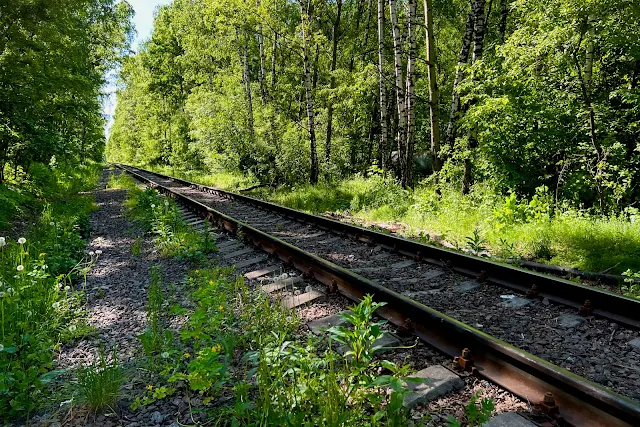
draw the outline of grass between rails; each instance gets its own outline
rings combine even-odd
[[[75,193],[93,188],[99,176],[99,167],[94,165],[67,172],[59,170],[49,171],[36,171],[34,180],[2,187],[3,197],[11,199],[10,208],[2,212],[2,221],[8,221],[17,214],[29,214],[37,219],[30,221],[20,238],[0,237],[0,415],[5,421],[17,417],[26,419],[47,400],[50,394],[48,384],[61,372],[55,369],[54,354],[59,345],[94,332],[84,321],[83,292],[74,290],[73,281],[85,276],[100,254],[84,254],[85,242],[89,227],[88,215],[95,207],[92,196]]]
[[[178,304],[174,288],[165,284],[159,269],[151,267],[148,294],[146,331],[139,336],[144,352],[140,367],[151,375],[130,406],[135,410],[162,400],[185,395],[202,404],[199,408],[202,422],[213,425],[248,426],[256,425],[373,426],[399,426],[408,424],[407,412],[402,404],[409,367],[373,357],[375,342],[382,334],[382,323],[373,321],[373,314],[380,305],[368,297],[359,305],[352,307],[352,314],[345,317],[351,326],[331,328],[329,338],[300,333],[300,322],[295,313],[271,302],[265,294],[248,288],[241,276],[236,276],[231,268],[199,268],[192,270],[181,287],[191,293],[187,306]],[[165,211],[173,209],[173,204],[153,190],[141,191],[131,187],[128,204],[132,220],[148,225],[158,240],[162,236],[152,224],[158,222],[171,223],[174,219]],[[493,411],[492,401],[477,402],[474,398],[467,408],[467,425],[481,425]],[[187,249],[183,244],[166,255],[181,257]],[[120,178],[113,185],[131,186],[127,178]],[[333,350],[340,344],[347,350],[341,355]],[[183,319],[178,330],[170,327],[177,319]],[[461,425],[458,421],[451,419],[451,426]],[[173,233],[168,240],[177,239]]]
[[[406,226],[405,235],[432,243],[447,241],[457,248],[472,253],[487,252],[500,259],[512,258],[530,260],[591,271],[619,274],[628,270],[640,271],[640,210],[630,207],[618,215],[604,216],[566,207],[554,208],[552,196],[548,189],[541,187],[531,199],[527,200],[512,194],[506,197],[495,194],[487,184],[477,184],[469,195],[462,195],[459,190],[447,187],[440,188],[440,195],[434,185],[425,184],[407,192],[377,170],[372,169],[367,176],[356,176],[333,184],[305,185],[293,188],[257,189],[251,194],[285,206],[317,214],[336,212],[373,222],[399,222]],[[159,171],[232,191],[250,186],[252,182],[239,175],[221,172],[211,175],[165,170]],[[439,236],[438,241],[429,240],[429,234]]]

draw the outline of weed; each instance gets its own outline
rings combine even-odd
[[[633,271],[629,269],[622,273],[625,278],[624,280],[625,284],[621,288],[621,292],[626,296],[640,299],[640,271],[633,272]]]
[[[147,327],[143,333],[138,336],[142,343],[144,351],[147,356],[153,356],[160,352],[165,343],[169,343],[173,341],[172,334],[170,330],[164,328],[162,321],[163,304],[165,300],[165,296],[162,287],[161,276],[159,267],[154,265],[149,268],[149,281],[147,311]]]
[[[495,409],[495,405],[492,399],[483,398],[478,406],[478,394],[475,394],[464,408],[465,415],[468,427],[479,427],[485,424],[491,417]],[[462,425],[460,421],[453,418],[454,417],[449,417],[448,422],[448,427],[461,427]]]
[[[133,256],[137,257],[141,256],[142,246],[142,237],[138,236],[135,240],[133,244],[131,246],[131,251]]]
[[[486,250],[486,245],[485,247],[486,240],[481,236],[478,228],[476,228],[471,236],[466,237],[466,242],[467,240],[466,246],[473,254],[478,255]]]
[[[77,373],[77,391],[78,401],[87,406],[92,412],[99,412],[108,409],[113,411],[117,400],[121,397],[121,389],[126,377],[124,370],[119,364],[117,358],[117,352],[114,347],[111,363],[107,363],[103,350],[100,348],[98,361],[91,365],[81,367]]]

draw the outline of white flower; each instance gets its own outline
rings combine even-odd
[[[165,351],[165,353],[164,351],[161,355],[161,357],[165,359],[169,357],[169,353]]]
[[[52,304],[52,308],[57,310],[59,308],[60,304],[59,302],[55,302]]]
[[[169,206],[169,204],[168,200],[165,200],[164,202],[165,206]]]
[[[72,325],[69,327],[69,331],[73,333],[77,329],[76,325]]]
[[[2,247],[6,245],[6,241],[5,237],[0,237],[0,247]]]
[[[23,265],[19,265],[15,268],[19,271],[23,271],[24,270],[24,266]]]
[[[46,264],[44,265],[42,265],[42,270],[46,270],[48,267]]]
[[[101,250],[97,250],[94,252],[98,255],[102,254],[102,251]]]
[[[1,343],[0,345],[0,351],[1,353],[4,349],[4,347]]]
[[[18,239],[18,243],[22,245],[22,244],[26,243],[26,239],[23,237],[22,237]]]
[[[151,204],[151,208],[153,209],[157,206],[155,204]]]
[[[55,226],[55,221],[54,223],[53,221],[48,224],[51,226]]]
[[[88,254],[91,256],[94,256],[96,254],[92,251],[91,250]]]
[[[71,289],[70,286],[65,286],[64,289],[65,291],[69,291]]]

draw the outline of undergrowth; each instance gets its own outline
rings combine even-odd
[[[74,193],[88,189],[96,182],[98,169],[94,166],[80,167],[75,171],[34,167],[29,178],[11,183],[2,191],[3,197],[10,197],[17,207],[12,215],[2,217],[16,219],[14,214],[31,216],[19,237],[0,237],[0,415],[5,421],[15,417],[29,418],[34,411],[47,401],[50,391],[48,384],[63,372],[55,369],[54,353],[61,344],[94,333],[84,320],[83,292],[72,285],[78,279],[83,280],[100,253],[84,254],[85,239],[89,231],[89,214],[95,207],[91,196]],[[9,187],[20,194],[6,193]]]

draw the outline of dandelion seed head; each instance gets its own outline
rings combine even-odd
[[[26,239],[23,237],[22,237],[18,239],[18,243],[21,244],[21,245],[26,243]]]
[[[24,270],[24,266],[23,265],[19,265],[16,267],[17,271],[22,271]]]
[[[161,357],[165,359],[169,358],[169,353],[165,351],[166,352],[161,353]]]
[[[94,252],[98,255],[102,254],[102,251],[101,250],[97,250]]]
[[[77,327],[76,325],[72,325],[69,327],[69,331],[73,333],[74,332],[76,331]]]
[[[53,221],[48,224],[51,226],[55,226],[55,221],[54,223]]]
[[[92,251],[90,251],[89,254],[90,256],[94,256],[96,254]]]

